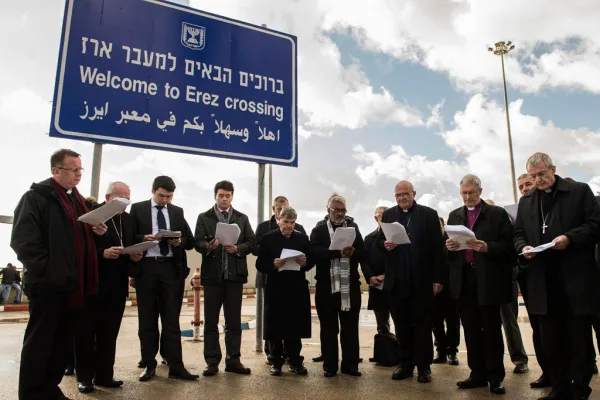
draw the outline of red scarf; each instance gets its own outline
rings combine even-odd
[[[66,211],[74,233],[78,279],[78,286],[76,290],[70,294],[68,304],[71,309],[84,307],[84,295],[91,295],[93,296],[98,294],[98,263],[94,235],[90,224],[84,224],[85,240],[85,254],[79,230],[78,213],[73,209],[72,204],[64,188],[53,179],[51,179],[52,185],[60,199],[61,203]],[[72,191],[82,212],[87,213],[88,209],[83,198],[75,187]],[[84,273],[84,259],[87,265],[87,274]],[[84,283],[84,275],[87,275],[87,282]]]

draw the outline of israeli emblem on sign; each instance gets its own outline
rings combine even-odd
[[[202,50],[205,46],[205,40],[206,28],[196,25],[185,22],[182,23],[181,40],[181,44],[184,46],[193,50]]]

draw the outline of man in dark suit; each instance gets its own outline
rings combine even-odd
[[[402,380],[413,376],[415,365],[418,370],[418,383],[431,383],[431,365],[433,358],[432,325],[433,299],[443,288],[445,263],[441,245],[442,235],[437,212],[431,208],[417,204],[415,200],[416,193],[412,184],[407,181],[400,181],[395,187],[395,197],[397,205],[385,211],[382,218],[382,224],[397,222],[404,226],[410,240],[409,244],[400,244],[389,241],[381,230],[377,240],[377,246],[387,257],[384,285],[384,291],[390,299],[400,352],[400,364],[391,377],[395,380]]]
[[[376,319],[377,327],[377,333],[382,334],[386,334],[390,332],[390,325],[389,321],[390,313],[390,307],[380,285],[384,280],[385,273],[386,257],[376,245],[376,240],[380,231],[380,223],[384,212],[388,207],[382,206],[376,208],[374,218],[377,223],[377,229],[365,236],[364,241],[369,260],[368,265],[361,266],[362,271],[366,281],[369,285],[369,290],[368,309],[373,311]]]
[[[516,255],[512,246],[512,226],[507,212],[503,208],[488,204],[481,199],[482,188],[480,179],[474,175],[468,174],[460,181],[460,192],[464,206],[452,211],[448,219],[447,229],[453,225],[463,225],[475,233],[476,239],[471,239],[466,242],[466,248],[451,236],[446,242],[450,265],[449,292],[450,298],[458,300],[460,317],[463,325],[467,350],[468,364],[471,371],[470,377],[456,383],[462,390],[489,386],[490,392],[497,394],[505,394],[505,389],[502,382],[505,376],[504,363],[504,344],[502,333],[501,305],[510,302],[512,291],[512,270],[516,260]]]
[[[128,292],[128,276],[132,262],[137,262],[143,257],[142,252],[130,255],[122,255],[122,249],[134,243],[133,231],[131,224],[130,216],[127,212],[123,212],[106,221],[107,229],[106,234],[96,237],[96,247],[98,255],[99,289],[99,297],[93,301],[89,301],[80,314],[75,336],[75,361],[79,392],[88,393],[94,390],[94,385],[113,388],[123,385],[123,381],[114,379],[114,369],[117,337],[119,332]],[[124,182],[114,182],[109,185],[106,195],[106,203],[116,198],[130,199],[130,189]]]
[[[521,258],[521,263],[528,269],[527,278],[528,304],[530,314],[537,315],[547,365],[546,370],[553,386],[550,395],[541,399],[588,399],[591,393],[590,382],[592,375],[593,348],[591,322],[592,316],[600,311],[600,292],[598,288],[600,273],[594,258],[595,245],[600,241],[600,207],[589,186],[583,183],[568,183],[556,174],[556,169],[550,157],[543,153],[536,153],[527,160],[527,171],[537,187],[520,200],[515,226],[514,243],[516,251],[520,254],[540,245],[552,242],[553,247],[540,253],[526,253]]]
[[[202,254],[201,283],[204,289],[204,356],[207,366],[203,372],[203,376],[215,376],[218,372],[218,366],[222,358],[222,354],[219,342],[218,320],[221,308],[224,307],[225,323],[225,338],[226,352],[225,371],[245,375],[252,373],[240,362],[241,340],[241,311],[243,284],[247,282],[248,270],[246,258],[256,247],[256,238],[247,216],[231,207],[234,193],[233,183],[226,181],[216,183],[214,190],[215,205],[198,216],[195,232],[195,249]],[[218,223],[235,224],[240,228],[240,234],[235,243],[221,243],[215,237]]]
[[[139,242],[160,240],[157,244],[146,252],[143,259],[139,263],[135,276],[139,318],[139,332],[142,354],[142,361],[146,367],[139,379],[146,382],[155,376],[157,363],[155,358],[158,351],[159,341],[158,318],[161,317],[164,349],[169,367],[169,378],[175,379],[192,380],[197,379],[198,375],[191,374],[185,369],[182,359],[181,334],[179,320],[181,305],[180,285],[184,269],[185,251],[193,248],[193,239],[191,231],[185,219],[183,209],[171,204],[176,185],[169,176],[159,176],[154,180],[152,188],[152,199],[133,204],[131,208],[131,217],[134,229],[135,240]],[[155,238],[159,231],[181,232],[181,237]]]
[[[273,209],[273,214],[269,220],[261,222],[257,227],[256,232],[256,240],[257,244],[253,250],[252,254],[258,257],[259,253],[260,239],[267,233],[279,230],[279,215],[283,207],[290,206],[287,198],[283,196],[278,196],[273,200],[272,211]],[[257,270],[256,281],[256,289],[265,288],[267,274],[264,273]],[[267,364],[272,365],[272,360],[270,354],[271,344],[269,340],[265,340],[264,350],[267,357]],[[306,235],[306,233],[302,225],[295,223],[294,230]],[[284,348],[284,358],[286,358],[286,353]]]

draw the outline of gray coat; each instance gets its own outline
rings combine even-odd
[[[198,216],[195,232],[195,249],[202,254],[201,275],[201,285],[221,282],[225,280],[229,281],[246,283],[248,274],[246,256],[252,253],[256,245],[256,238],[254,232],[246,215],[232,208],[230,210],[230,224],[237,224],[240,228],[241,232],[236,245],[239,251],[238,254],[227,254],[228,264],[228,273],[226,277],[224,276],[222,261],[223,253],[225,250],[221,244],[217,249],[209,253],[207,252],[206,243],[207,237],[214,237],[219,219],[215,211],[213,206],[207,211]]]

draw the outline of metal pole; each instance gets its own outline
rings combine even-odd
[[[263,349],[263,313],[264,293],[264,289],[256,287],[256,353],[262,353]],[[258,214],[258,223],[261,223],[264,219],[264,214],[265,206],[264,202],[265,170],[265,163],[258,163],[258,209],[257,207]]]
[[[102,158],[102,150],[103,144],[99,143],[94,143],[93,158],[92,165],[92,169],[91,186],[90,195],[100,202],[98,197],[99,193],[100,177]]]
[[[502,71],[504,91],[504,100],[505,104],[506,118],[508,133],[508,142],[510,159],[511,173],[511,177],[513,193],[513,199],[515,204],[517,204],[517,196],[516,177],[515,172],[513,150],[511,132],[509,113],[509,109],[507,95],[507,90],[503,55],[501,52]]]
[[[273,177],[272,164],[269,164],[269,168],[268,173],[269,171],[269,177],[268,182],[269,180],[269,186],[268,190],[269,196],[268,201],[267,210],[272,206],[273,202],[273,180],[272,182]],[[268,210],[267,213],[268,216],[270,213]]]

